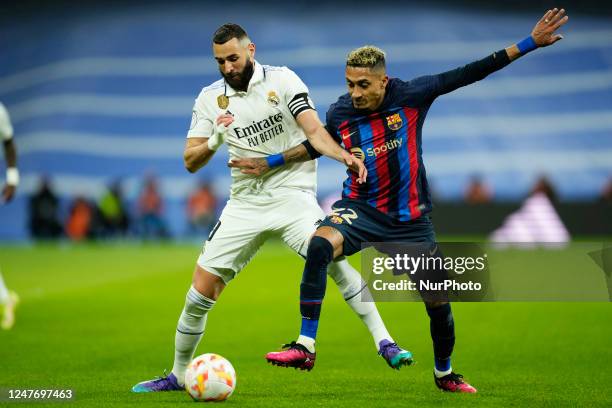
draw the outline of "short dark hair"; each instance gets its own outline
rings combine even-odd
[[[232,23],[226,23],[218,28],[215,32],[213,36],[213,42],[216,44],[223,44],[229,41],[234,38],[237,38],[239,41],[245,38],[248,38],[248,35],[244,29],[240,25]]]

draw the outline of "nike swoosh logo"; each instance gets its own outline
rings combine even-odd
[[[433,248],[433,249],[429,251],[429,255],[432,256],[435,254],[438,248],[437,245]]]
[[[347,139],[348,138],[349,138],[356,133],[358,132],[356,131],[354,131],[347,134],[344,134],[342,137],[343,140]]]

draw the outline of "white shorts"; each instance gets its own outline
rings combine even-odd
[[[274,236],[280,237],[289,247],[299,254],[305,257],[310,238],[316,229],[317,222],[323,219],[325,215],[312,193],[295,190],[289,191],[285,190],[276,197],[260,201],[248,202],[237,199],[230,199],[223,210],[219,220],[211,232],[197,261],[198,265],[207,271],[221,277],[227,285],[248,263],[267,239]]]

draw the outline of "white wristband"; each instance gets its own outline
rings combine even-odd
[[[226,126],[222,124],[218,124],[215,128],[214,134],[208,139],[208,149],[215,151],[224,143],[226,134],[228,130]]]
[[[208,148],[211,150],[216,151],[220,146],[223,142],[223,140],[219,135],[219,134],[215,132],[215,134],[208,139]]]
[[[14,186],[18,186],[19,182],[19,172],[17,168],[15,167],[8,167],[6,171],[6,183],[9,185]]]

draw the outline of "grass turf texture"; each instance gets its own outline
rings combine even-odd
[[[611,363],[612,311],[609,303],[489,303],[453,304],[457,336],[453,366],[480,390],[475,396],[440,393],[432,382],[432,352],[428,320],[423,306],[418,303],[379,303],[379,310],[398,343],[413,352],[418,364],[395,372],[377,355],[369,333],[342,300],[336,287],[330,280],[318,338],[318,357],[315,369],[310,373],[266,365],[263,354],[295,338],[299,328],[298,290],[303,261],[280,244],[268,243],[234,282],[225,291],[209,317],[205,336],[196,353],[217,352],[230,360],[237,371],[237,390],[225,404],[250,407],[383,406],[609,406],[612,402],[608,389],[612,374]],[[129,390],[134,383],[153,377],[172,367],[174,330],[199,248],[195,245],[151,245],[117,244],[113,245],[0,247],[0,264],[7,284],[22,295],[15,328],[8,332],[0,331],[0,388],[74,388],[76,396],[67,406],[129,406],[150,407],[193,403],[186,393],[133,394]],[[0,403],[5,406],[59,406],[55,403]]]

